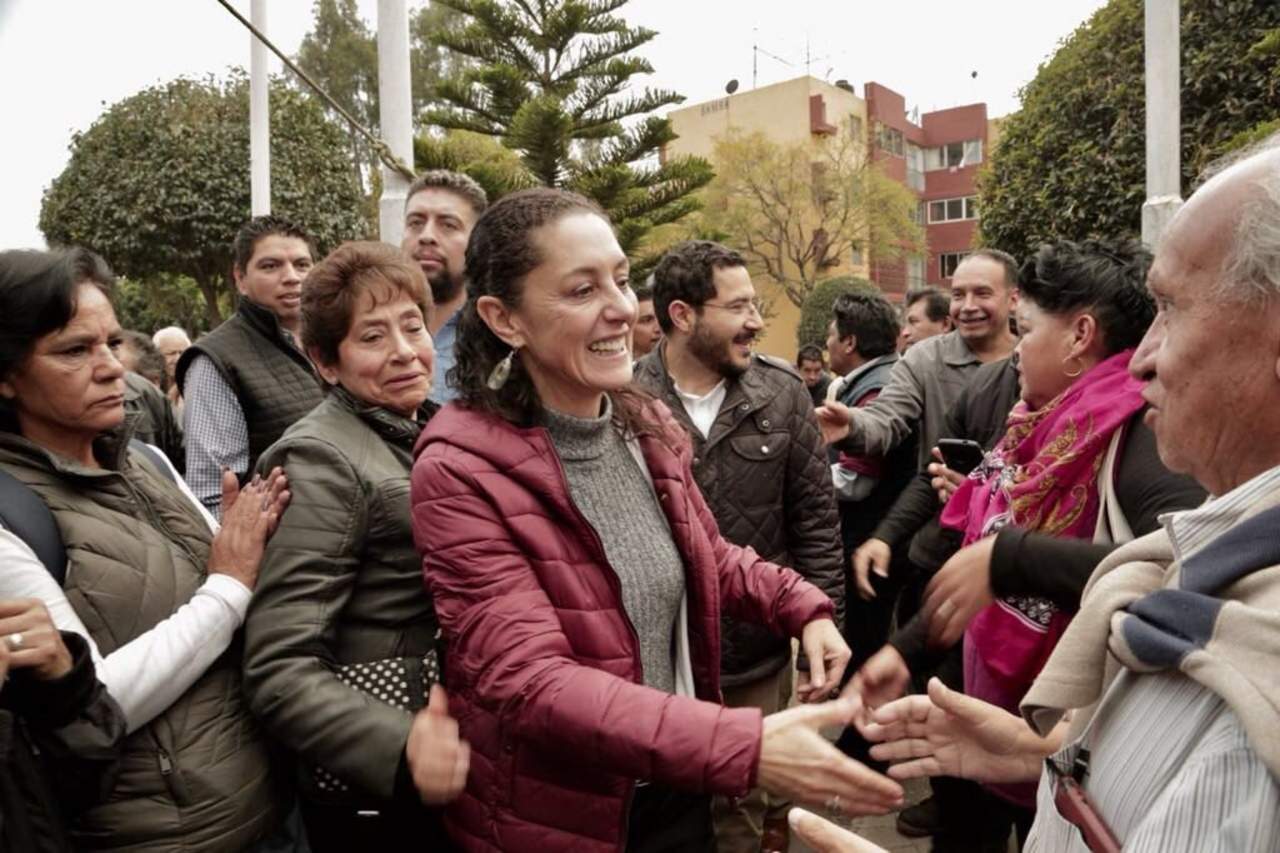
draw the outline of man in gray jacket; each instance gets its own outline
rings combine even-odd
[[[951,284],[951,315],[956,330],[914,343],[892,368],[888,383],[873,402],[856,410],[833,400],[817,412],[826,440],[851,457],[885,455],[910,439],[914,428],[918,431],[917,466],[923,472],[944,427],[945,417],[980,366],[1009,357],[1018,341],[1010,331],[1009,316],[1016,301],[1017,263],[1010,255],[986,248],[973,253],[956,268]],[[935,783],[936,800],[932,798],[899,814],[899,830],[914,835],[927,835],[962,822],[982,796],[973,785],[943,781]],[[913,538],[908,555],[911,574],[928,576],[938,569],[956,545],[940,532],[936,517]],[[892,555],[891,545],[881,539],[870,538],[860,545],[852,560],[858,589],[870,589],[877,584],[871,573],[887,579]],[[960,676],[958,651],[951,661],[945,679],[954,685]],[[972,794],[947,793],[949,788]]]
[[[660,262],[654,274],[653,300],[665,338],[636,368],[636,382],[662,399],[688,430],[694,445],[693,473],[728,541],[753,548],[765,559],[793,568],[837,602],[837,622],[842,622],[843,578],[838,522],[826,455],[807,387],[789,363],[755,354],[750,347],[764,326],[744,259],[731,249],[709,241],[690,241],[673,248]],[[726,622],[723,634],[722,681],[727,705],[760,707],[766,714],[786,707],[791,690],[790,643],[757,627]],[[760,851],[766,808],[764,792],[757,791],[737,804],[717,802],[716,829],[720,851]],[[802,682],[799,692],[802,699],[838,686],[840,672],[825,672],[821,690]],[[784,832],[786,804],[769,804],[771,836]],[[812,662],[814,685],[824,662]]]

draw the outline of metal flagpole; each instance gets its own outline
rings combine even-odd
[[[1146,117],[1146,180],[1147,198],[1142,209],[1142,240],[1149,248],[1154,249],[1172,217],[1181,206],[1180,123],[1180,0],[1145,0],[1144,28]]]
[[[255,217],[271,213],[270,170],[269,88],[267,47],[258,38],[251,34],[250,79],[250,154],[251,176],[251,215]],[[260,32],[265,32],[267,28],[266,0],[251,0],[251,18],[253,26]]]
[[[392,154],[403,163],[411,164],[413,160],[413,135],[407,6],[405,0],[378,0],[377,36],[380,112],[379,116],[381,136]],[[403,229],[403,211],[410,179],[384,163],[382,167],[382,193],[379,205],[379,234],[383,241],[399,245]]]

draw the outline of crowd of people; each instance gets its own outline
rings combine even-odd
[[[988,247],[968,254],[943,290],[838,295],[822,345],[800,347],[793,364],[754,351],[768,324],[745,258],[722,243],[697,239],[671,247],[641,284],[598,205],[564,189],[524,189],[492,202],[468,176],[426,171],[408,190],[402,245],[351,241],[318,258],[304,224],[269,215],[246,222],[230,249],[236,313],[196,341],[176,326],[145,334],[120,328],[108,263],[85,248],[0,252],[0,849],[20,851],[329,851],[399,849],[494,851],[781,851],[797,837],[828,853],[878,850],[840,824],[844,818],[898,811],[898,828],[944,851],[1269,851],[1280,845],[1280,687],[1280,299],[1280,134],[1212,168],[1155,250],[1115,237],[1047,243],[1022,260]],[[932,795],[907,808],[902,781],[929,776]]]

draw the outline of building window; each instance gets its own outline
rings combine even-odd
[[[912,290],[924,288],[925,282],[925,257],[918,255],[909,255],[906,264],[907,289]]]
[[[915,219],[916,224],[923,225],[927,224],[926,211],[926,202],[921,201],[917,205]]]
[[[980,139],[950,143],[946,145],[930,148],[925,151],[925,171],[930,171],[976,165],[982,162],[982,143]]]
[[[856,142],[860,144],[865,144],[863,119],[859,116],[855,114],[850,114],[848,122],[848,129],[850,137]]]
[[[855,243],[851,248],[851,255],[850,259],[852,267],[862,267],[864,262],[862,249],[860,245]]]
[[[963,260],[969,256],[970,252],[956,252],[952,253],[940,253],[939,260],[940,277],[943,279],[950,279],[954,274],[956,269]]]
[[[878,148],[900,157],[904,156],[904,138],[902,132],[877,121],[876,128],[876,144]]]
[[[928,211],[928,222],[932,224],[954,221],[978,219],[976,195],[965,197],[930,201]]]
[[[924,150],[914,144],[906,143],[906,182],[909,187],[918,191],[923,191],[925,187],[924,164]]]

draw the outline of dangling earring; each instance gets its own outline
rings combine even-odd
[[[1078,362],[1080,362],[1079,368],[1074,372],[1064,370],[1064,375],[1069,378],[1076,378],[1083,374],[1084,369],[1083,365],[1078,356],[1072,356],[1067,359],[1064,359],[1064,366],[1068,360],[1074,359]]]
[[[498,391],[506,384],[511,372],[513,360],[518,348],[513,347],[506,356],[495,365],[487,378],[486,383],[487,388],[492,391]]]

